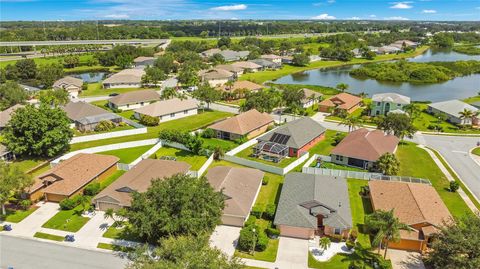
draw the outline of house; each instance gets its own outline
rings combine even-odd
[[[211,69],[207,70],[202,70],[198,72],[199,77],[200,77],[202,82],[208,82],[210,86],[214,87],[223,85],[229,81],[234,80],[235,78],[235,74],[231,72],[221,69]]]
[[[427,109],[428,113],[433,115],[437,114],[441,114],[445,115],[448,121],[455,124],[464,125],[480,125],[480,121],[477,116],[475,119],[470,118],[462,118],[459,112],[463,112],[465,110],[469,110],[475,113],[476,112],[480,111],[480,110],[473,106],[464,102],[457,100],[450,100],[448,101],[438,102],[429,104]]]
[[[162,82],[161,89],[163,90],[167,88],[174,88],[178,87],[178,79],[176,77],[172,77],[167,79]]]
[[[361,50],[358,48],[354,48],[356,49],[352,49],[351,51],[353,54],[355,58],[359,58],[363,57]]]
[[[299,119],[289,122],[277,128],[258,138],[257,139],[259,143],[254,147],[254,154],[258,157],[271,160],[276,162],[288,156],[291,157],[298,157],[302,155],[319,142],[325,138],[325,133],[326,129],[320,124],[309,117],[304,117]]]
[[[274,63],[279,64],[281,65],[282,63],[282,57],[277,55],[271,54],[267,54],[265,55],[261,55],[260,58],[263,59],[267,60]]]
[[[234,66],[244,69],[244,72],[248,71],[247,70],[251,72],[256,72],[262,69],[262,66],[250,61],[240,61],[232,64]]]
[[[282,236],[306,239],[312,239],[315,235],[340,236],[344,238],[348,238],[352,225],[352,215],[350,205],[347,182],[345,178],[332,176],[308,174],[295,172],[286,174],[275,217],[274,223],[279,230]]]
[[[160,100],[161,99],[160,95],[154,90],[140,90],[138,91],[127,92],[113,97],[108,100],[108,106],[113,109],[126,110],[130,110],[139,108]]]
[[[17,109],[22,108],[25,106],[21,104],[17,104],[3,111],[0,111],[0,130],[4,129],[14,113]]]
[[[302,90],[305,96],[301,101],[302,105],[303,108],[307,108],[317,104],[323,95],[323,94],[320,93],[306,88],[304,88],[300,90]]]
[[[398,146],[399,140],[396,136],[386,134],[380,130],[374,130],[370,131],[364,128],[362,128],[351,132],[331,151],[330,155],[333,163],[357,167],[364,169],[370,169],[379,158],[386,153],[394,154]]]
[[[293,62],[293,56],[282,56],[282,64],[292,64]]]
[[[15,160],[15,154],[10,151],[2,144],[0,144],[0,160],[7,162],[10,161]]]
[[[224,50],[218,53],[223,56],[224,60],[227,62],[238,61],[247,58],[250,52],[248,51],[238,51],[228,50]]]
[[[244,73],[244,69],[240,67],[230,64],[226,65],[218,65],[214,67],[217,69],[222,69],[230,72],[234,74],[236,79],[237,78]]]
[[[262,180],[265,173],[257,169],[247,168],[240,168],[225,166],[218,166],[208,170],[206,177],[215,191],[222,191],[225,201],[225,209],[224,207],[221,220],[223,225],[242,227],[244,223],[248,218],[251,210],[259,193],[262,184]]]
[[[142,86],[142,76],[145,75],[145,71],[142,69],[126,69],[114,74],[107,78],[102,82],[104,89],[115,88],[138,88]]]
[[[35,93],[41,90],[40,88],[31,86],[30,85],[22,84],[18,84],[19,86],[29,93]]]
[[[266,59],[255,59],[253,60],[249,60],[249,62],[251,62],[261,66],[261,70],[270,69],[278,69],[282,67],[282,65],[278,63],[276,63]]]
[[[392,46],[383,46],[377,49],[377,54],[392,54],[400,52],[401,50],[400,48]]]
[[[399,221],[408,225],[412,230],[400,230],[400,242],[389,242],[389,248],[399,249],[411,251],[424,252],[432,240],[432,236],[439,231],[439,228],[452,220],[452,217],[442,200],[434,188],[428,184],[418,183],[410,183],[394,181],[373,180],[369,182],[370,199],[372,204],[373,210],[382,210],[386,211],[393,210],[394,215]]]
[[[82,91],[83,81],[82,79],[76,78],[71,76],[67,76],[65,77],[60,79],[54,82],[53,86],[53,89],[63,89],[69,92],[69,95],[74,98],[78,97],[79,93]]]
[[[475,102],[471,104],[473,106],[479,109],[480,109],[480,100],[479,102]]]
[[[411,103],[411,99],[406,96],[394,93],[382,93],[378,94],[373,94],[372,99],[373,108],[371,111],[371,116],[387,115],[391,111],[400,110],[404,110],[405,106],[409,105]]]
[[[400,49],[403,49],[405,45],[407,47],[415,48],[419,45],[417,44],[419,43],[408,40],[399,40],[389,45],[395,47],[396,47]]]
[[[264,86],[255,83],[250,81],[244,80],[242,81],[235,81],[232,86],[223,85],[220,89],[227,92],[235,92],[236,90],[240,90],[242,89],[254,92],[258,91],[264,88]]]
[[[61,162],[46,172],[42,174],[36,179],[34,184],[29,191],[30,199],[34,201],[38,200],[43,196],[46,201],[55,202],[59,202],[65,198],[69,198],[77,194],[81,194],[86,185],[93,182],[100,182],[112,175],[117,169],[118,157],[107,155],[79,153],[66,160]]]
[[[243,137],[250,139],[264,133],[274,122],[273,118],[267,113],[261,113],[254,109],[248,111],[226,119],[213,124],[207,127],[215,131],[217,138],[228,140],[235,140],[239,139]]]
[[[145,192],[150,187],[153,180],[166,178],[178,174],[186,174],[191,166],[184,162],[168,160],[148,159],[144,159],[124,174],[94,197],[92,201],[98,210],[117,209],[131,206],[132,196],[132,191]]]
[[[207,58],[211,57],[216,54],[219,54],[221,51],[221,49],[217,48],[214,48],[207,50],[200,53],[201,56],[205,58]]]
[[[140,67],[153,66],[156,59],[155,57],[149,57],[142,56],[138,57],[133,60],[135,68],[136,67]]]
[[[123,121],[122,117],[114,113],[108,111],[97,106],[84,102],[68,102],[62,109],[66,112],[67,116],[72,122],[72,128],[74,127],[81,132],[85,132],[94,131],[95,127],[102,121],[110,121],[117,124]]]
[[[183,100],[176,98],[161,101],[136,109],[134,115],[135,119],[140,119],[142,115],[145,115],[153,117],[159,117],[160,122],[164,122],[190,116],[192,115],[196,115],[198,111],[198,101],[194,99],[189,99]]]
[[[362,102],[362,98],[353,95],[348,93],[340,93],[329,98],[319,103],[319,112],[331,112],[336,109],[344,110],[348,113],[351,113],[361,106]]]

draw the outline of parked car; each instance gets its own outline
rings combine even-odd
[[[118,93],[112,93],[108,95],[111,97],[113,97],[119,95]]]

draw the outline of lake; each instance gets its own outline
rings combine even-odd
[[[480,90],[480,74],[476,74],[468,76],[460,77],[441,83],[429,84],[420,84],[401,82],[400,83],[379,81],[372,79],[363,79],[351,77],[348,72],[353,68],[357,68],[361,65],[348,66],[333,68],[311,70],[285,76],[274,81],[275,83],[284,84],[298,84],[317,85],[334,87],[339,83],[346,83],[350,86],[348,92],[357,93],[366,92],[370,98],[375,93],[393,92],[408,96],[417,101],[430,101],[435,102],[456,99],[464,99],[468,97],[476,95]],[[436,51],[428,50],[424,54],[408,60],[416,62],[445,61],[468,60],[480,60],[480,56],[475,56],[462,54],[451,51]]]
[[[102,81],[106,76],[109,73],[103,72],[92,72],[88,73],[81,73],[73,75],[71,76],[82,79],[85,82],[90,83],[94,83]]]

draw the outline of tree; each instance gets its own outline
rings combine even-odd
[[[400,230],[410,230],[409,226],[399,221],[399,219],[394,216],[394,212],[393,209],[389,211],[378,210],[371,214],[366,216],[365,223],[369,230],[375,233],[372,245],[378,245],[380,250],[383,244],[385,248],[384,257],[385,259],[388,250],[388,246],[389,242],[400,242]]]
[[[408,115],[400,113],[389,113],[383,117],[378,117],[377,128],[382,130],[389,134],[393,134],[402,140],[405,136],[411,139],[417,130],[413,125]]]
[[[165,74],[169,74],[172,72],[176,71],[177,67],[176,63],[175,65],[175,60],[174,56],[170,53],[167,53],[157,58],[155,62],[154,61],[154,66],[161,69]]]
[[[320,238],[319,243],[319,247],[324,251],[326,251],[331,245],[331,241],[328,237],[324,236],[325,237]]]
[[[24,59],[16,62],[15,65],[17,72],[18,78],[24,80],[32,79],[36,78],[37,71],[37,67],[35,61],[32,59]]]
[[[306,98],[304,91],[302,89],[294,88],[285,88],[282,92],[282,97],[284,102],[289,106],[294,105],[300,106],[301,105],[301,101]]]
[[[360,117],[352,116],[351,115],[342,119],[342,120],[339,124],[339,125],[343,125],[348,127],[349,131],[350,132],[361,126],[362,120]]]
[[[161,95],[162,100],[173,99],[171,98],[178,97],[177,89],[169,87],[171,88],[166,88],[162,90]]]
[[[25,89],[21,87],[15,82],[10,82],[10,81],[0,85],[0,111],[15,105],[18,104],[24,103],[28,97],[28,94]]]
[[[56,63],[52,63],[52,64],[41,65],[38,69],[37,74],[37,78],[38,82],[46,88],[51,88],[54,83],[57,80],[63,77],[64,75],[63,68],[60,64]]]
[[[433,38],[433,43],[437,46],[441,48],[449,48],[453,47],[455,41],[452,35],[448,33],[437,33]]]
[[[120,55],[122,56],[118,56],[115,60],[115,66],[116,64],[119,68],[124,69],[128,68],[132,65],[133,61],[133,57],[128,55]]]
[[[219,48],[224,47],[224,46],[228,48],[231,44],[232,43],[230,38],[228,37],[221,37],[217,42],[217,47]]]
[[[296,66],[306,66],[309,64],[310,60],[309,56],[307,54],[303,53],[298,53],[300,54],[294,54],[292,61],[292,64]]]
[[[133,258],[133,262],[126,267],[129,269],[198,269],[202,268],[223,269],[240,269],[245,267],[237,258],[230,258],[220,250],[209,246],[209,238],[206,234],[198,237],[190,236],[174,236],[163,239],[159,242],[159,247],[151,251],[145,246],[137,249]]]
[[[69,149],[69,143],[73,135],[73,132],[70,127],[70,121],[65,112],[57,108],[51,108],[47,105],[41,104],[39,108],[29,105],[24,108],[18,108],[8,123],[4,131],[4,141],[8,149],[18,155],[37,157],[52,157],[64,152]]]
[[[241,103],[240,107],[240,111],[243,112],[253,109],[255,109],[262,113],[265,112],[270,113],[283,102],[279,92],[273,89],[267,89],[256,92],[250,92],[246,94],[246,98],[245,102]]]
[[[460,118],[464,120],[469,119],[473,122],[473,120],[476,115],[477,114],[473,112],[473,111],[466,108],[463,111],[459,112]]]
[[[395,156],[395,155],[388,152],[384,154],[376,161],[375,165],[380,172],[386,175],[397,175],[400,167],[400,163],[398,160]]]
[[[153,243],[157,242],[160,238],[168,236],[189,235],[198,235],[212,232],[216,226],[221,223],[221,217],[224,206],[224,195],[220,192],[216,192],[211,186],[205,177],[197,178],[186,175],[178,174],[173,176],[159,180],[154,180],[146,192],[140,193],[134,192],[131,206],[127,214],[129,221],[141,237],[145,238],[148,242]]]
[[[221,96],[221,92],[212,87],[207,83],[203,83],[197,90],[194,91],[192,95],[197,99],[206,103],[207,104],[207,108],[209,108],[210,103],[212,103],[218,100],[220,100]]]
[[[186,68],[182,68],[179,73],[177,78],[179,82],[181,85],[186,87],[195,86],[198,84],[199,80],[198,76],[194,69],[189,67],[184,67]]]
[[[145,71],[145,75],[142,76],[142,83],[145,84],[150,84],[155,85],[159,83],[161,81],[166,79],[167,77],[164,72],[160,68],[147,66],[144,71]]]
[[[12,195],[19,192],[22,192],[24,189],[33,184],[33,180],[31,176],[27,174],[20,170],[18,166],[14,165],[7,164],[6,162],[0,160],[0,201],[2,208],[2,214],[6,215],[5,204]]]
[[[140,123],[146,126],[157,126],[159,123],[159,117],[150,116],[150,115],[141,114],[140,119]]]
[[[59,106],[67,104],[70,101],[69,96],[69,92],[64,89],[54,89],[50,90],[45,90],[41,91],[39,95],[39,99],[41,103],[50,105],[51,106]]]
[[[225,153],[223,148],[219,146],[216,146],[214,149],[213,156],[214,160],[219,160],[224,157]]]
[[[209,59],[209,62],[213,64],[214,65],[216,65],[224,63],[225,61],[224,57],[220,54],[218,53],[213,54]]]
[[[348,91],[349,85],[345,83],[340,83],[336,85],[336,88],[342,92],[345,92],[347,89]]]
[[[418,104],[412,103],[404,107],[404,110],[409,114],[411,121],[412,121],[419,117],[422,111],[421,110]]]
[[[456,181],[450,181],[449,186],[449,191],[454,192],[455,192],[460,188],[460,184]]]
[[[78,65],[80,61],[78,56],[76,55],[68,55],[63,58],[63,63],[66,68],[73,68]]]
[[[18,78],[18,71],[15,65],[9,64],[5,67],[5,78],[8,80],[17,80]]]

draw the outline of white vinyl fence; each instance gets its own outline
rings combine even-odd
[[[85,142],[99,140],[111,138],[127,136],[147,133],[147,128],[145,127],[141,127],[143,128],[125,130],[119,131],[110,132],[97,134],[80,136],[73,137],[71,141],[70,140],[70,144],[73,144]]]

